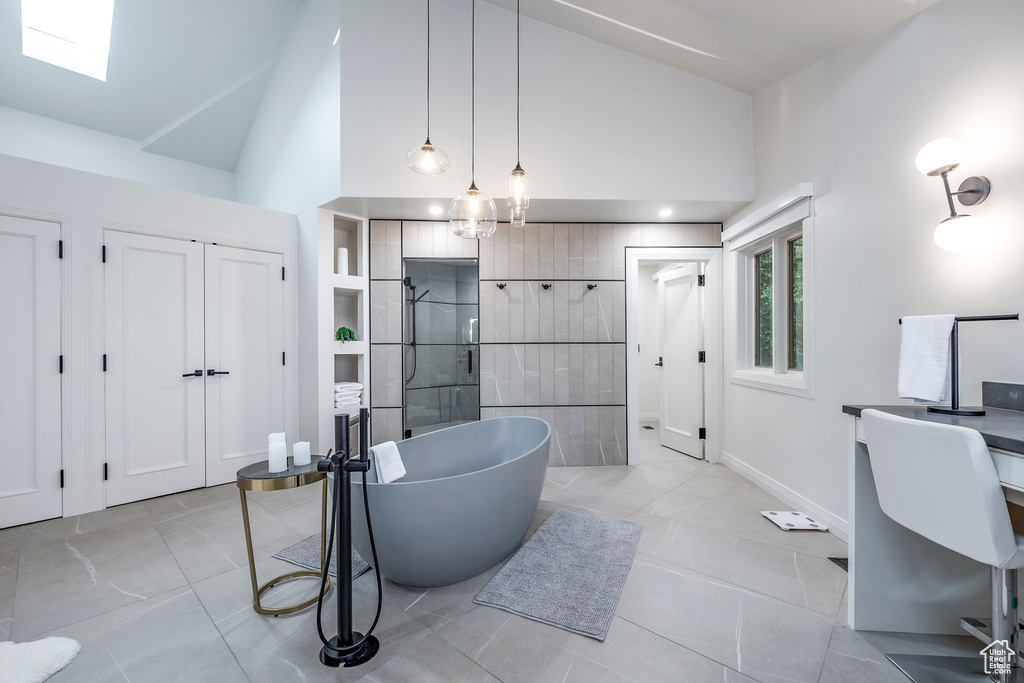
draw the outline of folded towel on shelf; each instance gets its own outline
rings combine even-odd
[[[350,399],[336,400],[335,403],[336,407],[352,405],[359,405],[361,402],[359,398],[353,398],[355,399]]]
[[[948,402],[951,398],[951,367],[950,336],[955,319],[955,315],[935,315],[931,316],[903,316],[899,362],[898,393],[901,398],[909,398],[921,402]]]
[[[370,452],[373,457],[373,465],[376,478],[378,483],[390,483],[405,476],[406,472],[397,444],[393,441],[388,441],[371,447]]]
[[[360,402],[360,396],[335,396],[335,403],[342,402],[346,403],[349,402]]]
[[[363,385],[359,383],[353,382],[341,382],[335,384],[335,391],[351,390],[353,389],[358,390],[363,390]]]

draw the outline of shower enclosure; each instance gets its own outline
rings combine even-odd
[[[479,348],[478,265],[476,259],[405,259],[403,330],[405,383],[404,390],[404,424],[407,437],[479,419]]]

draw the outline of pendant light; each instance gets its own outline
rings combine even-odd
[[[452,232],[458,236],[465,238],[479,238],[492,236],[496,230],[497,214],[495,202],[486,194],[480,191],[475,185],[475,8],[476,0],[472,0],[472,51],[471,84],[472,118],[471,133],[472,179],[469,189],[452,200],[449,212],[449,225]]]
[[[427,113],[427,132],[425,144],[415,146],[408,151],[407,158],[408,167],[415,172],[424,175],[441,175],[449,169],[449,157],[444,150],[432,144],[429,137],[430,113],[430,0],[427,0],[427,23],[426,93]]]
[[[517,44],[516,48],[517,64],[517,92],[516,109],[517,131],[517,164],[508,177],[508,207],[510,211],[510,219],[512,227],[522,227],[525,223],[525,213],[529,205],[529,177],[521,166],[520,159],[520,25],[521,21],[520,12],[520,0],[517,0]]]

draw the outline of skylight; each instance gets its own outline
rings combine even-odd
[[[114,0],[21,0],[22,18],[22,39],[23,55],[103,81],[106,77]]]

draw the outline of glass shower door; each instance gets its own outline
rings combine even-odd
[[[405,431],[411,436],[479,419],[479,359],[478,268],[476,259],[406,259],[405,264],[404,301]]]

